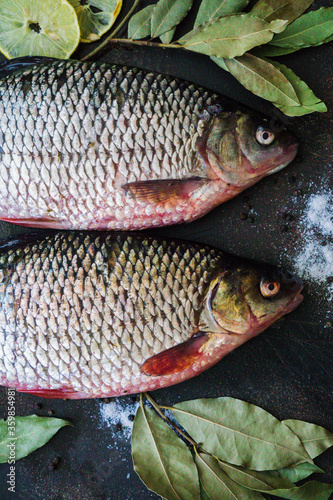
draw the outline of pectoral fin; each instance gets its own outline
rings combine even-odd
[[[141,366],[140,371],[146,375],[153,376],[160,376],[169,375],[186,370],[192,366],[194,362],[198,360],[202,356],[201,347],[206,343],[209,338],[205,333],[204,335],[194,337],[187,341],[162,352],[146,360]]]
[[[197,177],[185,179],[152,180],[142,181],[124,184],[122,187],[126,193],[130,193],[132,197],[139,201],[162,202],[174,198],[187,198],[196,190],[209,182],[208,179]]]

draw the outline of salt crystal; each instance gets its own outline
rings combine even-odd
[[[139,405],[139,402],[134,403],[123,401],[115,400],[107,404],[100,404],[100,410],[103,423],[104,423],[114,431],[114,436],[124,437],[128,440],[130,438],[133,426],[133,422],[132,417],[136,412]],[[118,423],[120,429],[114,430]]]
[[[293,264],[296,272],[303,278],[324,287],[327,291],[327,298],[331,302],[333,298],[333,286],[329,282],[329,278],[333,276],[333,193],[324,188],[321,192],[311,195],[307,203],[305,212],[301,218],[299,231],[302,238],[302,247],[297,249]]]

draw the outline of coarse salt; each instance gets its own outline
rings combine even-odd
[[[116,432],[117,436],[122,437],[128,439],[130,438],[133,426],[133,417],[135,414],[140,403],[134,403],[123,401],[114,400],[109,403],[105,404],[101,404],[100,409],[102,420],[104,424],[105,424],[113,430],[115,430],[115,426],[120,424],[120,428]]]
[[[299,230],[301,238],[301,248],[297,247],[295,256],[293,262],[294,269],[301,277],[311,282],[325,287],[325,291],[330,302],[333,300],[333,284],[331,283],[333,274],[333,193],[326,189],[323,189],[319,192],[311,195],[308,200],[305,211],[300,220],[300,225]]]

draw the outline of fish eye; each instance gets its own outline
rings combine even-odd
[[[257,127],[256,134],[256,138],[257,142],[261,145],[267,146],[271,144],[274,141],[275,137],[274,133],[268,128],[266,128],[261,125]]]
[[[268,298],[275,296],[279,292],[280,288],[280,283],[274,280],[262,279],[260,283],[260,291],[263,297]]]

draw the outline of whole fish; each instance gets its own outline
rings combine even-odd
[[[0,249],[0,384],[49,398],[82,398],[107,397],[140,392],[172,385],[197,375],[213,365],[231,351],[265,329],[278,318],[296,308],[303,299],[301,280],[287,272],[272,266],[256,263],[232,256],[213,248],[195,243],[158,239],[150,236],[121,233],[76,233],[65,231],[33,241],[15,240]]]
[[[213,92],[175,78],[140,69],[97,63],[36,58],[10,60],[0,67],[0,219],[28,226],[68,229],[140,229],[190,221],[203,215],[219,204],[233,197],[265,176],[284,167],[295,157],[298,145],[294,136],[281,125],[254,112],[245,111],[237,104]]]

